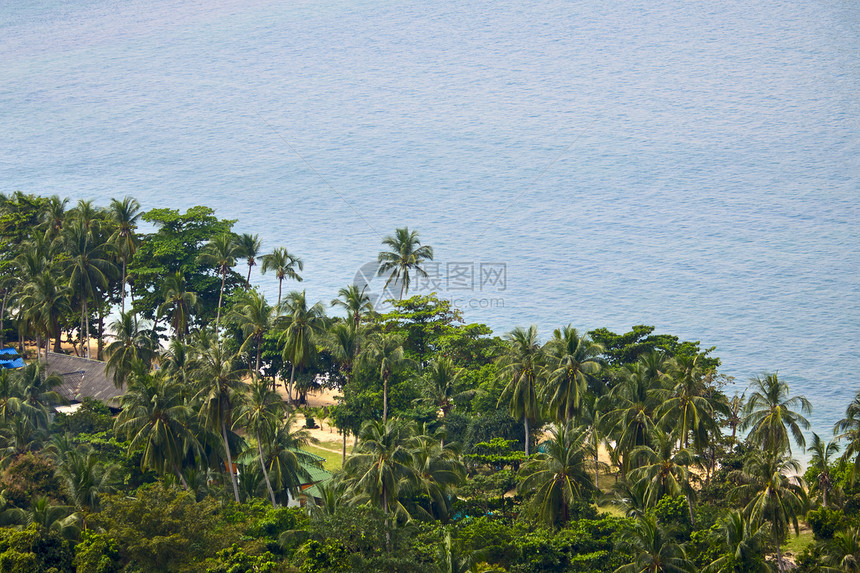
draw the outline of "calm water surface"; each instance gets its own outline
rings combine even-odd
[[[826,435],[860,385],[860,317],[858,192],[860,188],[860,5],[849,1],[761,2],[633,1],[614,6],[595,1],[549,1],[525,8],[518,2],[271,1],[255,0],[5,1],[0,10],[0,190],[62,195],[105,203],[112,197],[135,195],[145,207],[211,205],[221,217],[237,219],[236,230],[260,233],[266,248],[284,245],[304,257],[308,296],[328,302],[380,250],[380,237],[406,224],[436,248],[441,291],[461,304],[468,320],[485,322],[499,332],[535,322],[546,337],[561,324],[622,330],[641,323],[717,348],[725,372],[745,384],[750,375],[773,369],[814,402],[813,429]],[[505,264],[506,288],[480,281],[481,263]],[[276,280],[256,275],[270,299],[277,296]]]

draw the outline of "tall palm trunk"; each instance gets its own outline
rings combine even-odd
[[[183,489],[187,491],[189,489],[186,481],[183,475],[176,464],[174,463],[173,465],[175,473],[180,480],[183,486]]]
[[[224,422],[223,418],[221,422],[222,434],[224,442],[224,446],[227,458],[228,466],[228,471],[230,475],[231,481],[236,503],[240,503],[240,501],[236,476],[233,470],[232,458],[229,445],[225,422]]]
[[[89,345],[90,335],[89,331],[88,308],[86,296],[84,295],[82,305],[82,332],[85,327],[85,343],[83,340],[81,344],[85,344],[85,357],[90,360],[90,349]]]
[[[127,264],[125,258],[123,260],[122,284],[121,309],[122,313],[125,313],[125,302],[126,292],[127,270]]]
[[[262,335],[258,338],[257,342],[256,365],[256,373],[259,374],[260,368],[261,357],[262,343]]]
[[[289,381],[288,390],[288,399],[291,404],[293,403],[293,399],[292,392],[294,380],[295,369],[295,365],[291,363],[291,373]]]
[[[219,330],[221,307],[223,298],[223,294],[225,286],[226,276],[226,270],[222,274],[222,282],[219,295],[219,299],[217,311],[216,316],[216,337],[218,334]],[[220,348],[220,341],[219,346]]]
[[[250,288],[250,276],[252,267],[253,266],[249,264],[249,268],[246,280],[246,290]]]
[[[261,446],[261,438],[258,432],[257,436],[258,446],[258,451],[260,462],[264,477],[265,481],[270,497],[273,508],[277,508],[277,504],[267,471]]]
[[[0,303],[0,349],[4,346],[5,341],[4,332],[4,325],[5,311],[7,303],[10,290],[9,288],[5,288],[3,292],[3,296],[2,303]]]
[[[529,428],[528,417],[524,415],[524,419],[525,439],[524,438],[525,446],[525,455],[527,458],[530,454],[530,447]]]
[[[383,423],[387,421],[388,401],[388,375],[387,373],[383,375],[384,388],[383,397]]]
[[[279,307],[281,303],[282,293],[282,289],[283,277],[279,277],[279,290],[278,301],[278,305]]]
[[[54,353],[62,353],[61,342],[61,331],[58,319],[59,318],[55,315],[51,318],[52,322],[52,328],[55,335],[54,344]],[[2,326],[0,326],[0,330],[2,330]],[[0,341],[0,347],[2,344]]]

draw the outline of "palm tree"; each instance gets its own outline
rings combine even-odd
[[[24,393],[21,381],[21,377],[12,371],[7,369],[0,369],[0,424],[5,423],[12,417],[17,417],[20,412],[26,408],[26,403],[24,399]]]
[[[677,573],[694,571],[693,566],[686,556],[683,547],[672,540],[657,523],[655,517],[650,514],[637,519],[631,528],[625,532],[622,539],[635,554],[634,561],[615,570],[615,573]]]
[[[115,268],[106,257],[101,246],[93,244],[91,235],[82,222],[76,220],[73,224],[64,226],[64,232],[66,243],[66,250],[68,257],[63,262],[69,275],[69,285],[81,299],[81,335],[85,334],[85,349],[86,357],[90,359],[88,301],[92,299],[98,307],[99,302],[99,293],[107,290],[109,277],[114,274]]]
[[[553,337],[546,345],[547,364],[550,370],[547,383],[543,390],[548,406],[559,422],[569,422],[580,410],[583,398],[588,388],[587,380],[598,373],[601,368],[599,357],[603,350],[601,345],[593,342],[586,336],[581,336],[576,329],[569,325],[554,331]]]
[[[105,349],[108,357],[106,368],[108,372],[112,372],[114,383],[117,388],[122,388],[131,372],[140,365],[144,370],[148,370],[157,353],[152,332],[139,322],[136,313],[122,313],[109,327],[114,336],[114,341]]]
[[[62,378],[56,374],[47,374],[45,365],[38,363],[31,363],[14,373],[19,379],[23,402],[25,407],[24,412],[36,427],[47,429],[48,425],[48,413],[50,408],[67,402],[55,389],[63,384]]]
[[[506,354],[501,359],[501,376],[508,381],[499,399],[499,405],[505,398],[509,399],[509,406],[511,414],[515,417],[522,417],[525,430],[525,455],[529,456],[530,445],[529,422],[537,417],[538,409],[537,391],[538,381],[542,371],[543,353],[538,340],[537,327],[533,325],[526,330],[519,326],[505,336],[509,344]]]
[[[518,493],[534,492],[533,502],[538,514],[546,524],[552,527],[566,524],[570,517],[569,509],[572,503],[585,498],[596,490],[585,466],[585,460],[588,453],[587,439],[588,433],[586,429],[574,427],[571,422],[563,424],[555,424],[550,431],[550,438],[541,444],[541,451],[528,461],[520,471],[522,479],[516,488]]]
[[[661,406],[657,408],[656,414],[662,427],[672,430],[677,436],[683,448],[689,447],[689,438],[692,433],[695,443],[700,447],[704,445],[708,433],[717,433],[719,429],[716,420],[716,411],[727,413],[726,409],[706,396],[707,390],[705,379],[710,373],[705,371],[699,366],[698,361],[701,355],[696,355],[692,357],[682,356],[675,358],[673,371],[674,377],[674,385],[671,390],[666,390],[661,395],[666,399]]]
[[[46,227],[45,236],[48,240],[52,240],[60,236],[66,215],[66,207],[68,203],[68,199],[62,199],[57,195],[53,195],[49,199],[42,216],[42,224]]]
[[[253,266],[256,266],[256,259],[262,247],[262,243],[258,235],[253,235],[245,233],[237,237],[237,243],[240,249],[241,254],[239,256],[246,258],[248,266],[248,272],[246,280],[246,288],[250,288],[250,276]]]
[[[632,467],[634,459],[630,454],[637,446],[648,445],[652,430],[655,426],[654,411],[659,402],[660,383],[653,378],[641,361],[636,363],[625,365],[621,371],[619,382],[602,401],[610,410],[604,415],[604,422],[616,443],[615,452],[622,460],[621,465],[622,473],[626,474]]]
[[[293,429],[297,426],[295,412],[289,411],[287,417],[276,427],[271,439],[266,445],[264,453],[266,457],[268,473],[274,488],[278,492],[285,492],[287,496],[286,502],[289,498],[297,499],[300,493],[300,486],[309,482],[311,478],[308,468],[321,467],[319,459],[301,448],[315,441],[305,429]]]
[[[416,485],[417,491],[429,498],[428,516],[437,519],[445,519],[449,517],[452,499],[451,488],[462,484],[466,474],[465,467],[459,458],[459,452],[449,444],[443,444],[444,433],[423,431],[415,436],[415,443],[412,449],[413,465],[418,479]]]
[[[719,523],[719,533],[721,543],[726,552],[720,557],[707,566],[705,570],[709,573],[743,573],[757,571],[764,573],[771,571],[771,567],[764,561],[762,553],[762,546],[766,536],[766,526],[750,521],[741,511],[730,511]]]
[[[235,364],[235,356],[228,355],[219,345],[200,349],[200,368],[198,372],[198,391],[195,401],[201,405],[198,413],[204,428],[220,434],[226,456],[227,468],[231,481],[236,502],[240,504],[237,479],[234,469],[227,428],[232,426],[232,411],[239,401],[240,396],[245,387],[240,378],[240,373]]]
[[[278,507],[266,467],[263,444],[272,442],[272,436],[284,417],[286,410],[286,405],[276,392],[272,391],[264,380],[257,378],[251,382],[247,398],[239,407],[233,426],[244,428],[257,439],[257,452],[259,461],[273,508]]]
[[[121,399],[122,410],[115,421],[115,430],[119,436],[129,440],[129,453],[142,447],[141,470],[152,469],[162,474],[173,472],[187,489],[188,485],[180,470],[181,461],[194,444],[194,438],[188,426],[192,414],[183,394],[183,388],[172,379],[165,370],[142,374],[131,379],[128,389]]]
[[[776,546],[778,567],[780,571],[784,570],[780,544],[787,534],[789,525],[793,525],[796,535],[799,528],[797,516],[802,512],[806,504],[805,488],[800,473],[800,465],[796,460],[786,457],[780,452],[753,450],[744,465],[743,474],[746,483],[736,490],[736,495],[745,496],[751,499],[744,509],[744,513],[752,522],[769,521],[772,538]]]
[[[62,457],[56,471],[57,476],[62,480],[67,495],[76,508],[85,514],[99,511],[100,507],[101,495],[112,491],[115,477],[117,470],[117,466],[103,463],[92,449],[86,447],[72,450]]]
[[[645,492],[645,502],[648,507],[654,507],[663,496],[668,495],[674,498],[682,494],[686,497],[690,511],[691,522],[694,522],[692,507],[696,497],[695,491],[691,484],[694,476],[687,467],[694,461],[692,454],[686,449],[675,451],[672,437],[658,428],[653,428],[651,442],[655,447],[644,445],[635,448],[631,453],[631,458],[638,460],[639,467],[630,472],[629,477],[630,481],[643,481],[647,484]]]
[[[375,366],[383,385],[383,424],[388,418],[388,396],[389,382],[391,375],[412,362],[405,355],[403,347],[404,337],[398,333],[376,333],[370,339],[361,358],[366,362]]]
[[[344,480],[347,485],[347,494],[355,504],[367,502],[381,508],[386,516],[386,530],[389,522],[388,516],[391,513],[409,515],[399,498],[400,489],[411,484],[416,484],[419,480],[414,468],[412,452],[415,446],[414,429],[410,423],[396,418],[383,422],[368,420],[362,426],[356,451],[344,464]],[[389,533],[386,541],[390,541]]]
[[[212,238],[203,248],[200,255],[200,260],[215,267],[217,272],[222,278],[217,312],[216,317],[215,332],[219,333],[220,316],[227,273],[235,266],[237,257],[241,256],[242,251],[240,247],[236,242],[234,236],[225,233]]]
[[[809,401],[803,396],[788,397],[789,391],[788,385],[778,379],[777,373],[764,376],[757,376],[752,379],[750,387],[751,392],[744,411],[743,429],[751,428],[747,438],[767,451],[777,453],[785,451],[791,454],[791,446],[789,438],[789,431],[799,446],[805,447],[805,441],[801,428],[809,430],[810,424],[802,414],[811,414],[812,407]],[[793,410],[799,407],[801,412]]]
[[[425,383],[422,387],[423,401],[436,407],[437,411],[441,411],[443,418],[447,416],[454,404],[455,396],[462,394],[457,391],[457,386],[464,369],[455,366],[451,358],[441,357],[431,362],[424,373]]]
[[[270,270],[274,271],[279,281],[279,288],[278,305],[281,304],[282,285],[284,278],[290,278],[299,282],[303,280],[296,270],[303,271],[303,263],[302,259],[289,253],[286,248],[281,247],[275,249],[271,254],[267,254],[262,257],[262,266],[261,271],[264,274]]]
[[[338,298],[331,300],[331,307],[339,306],[344,309],[347,313],[352,322],[353,326],[357,329],[359,328],[362,316],[372,312],[373,308],[369,296],[365,294],[367,285],[359,289],[358,285],[350,285],[338,290]]]
[[[860,527],[853,527],[836,533],[831,541],[824,545],[824,571],[833,572],[860,572]]]
[[[54,353],[61,353],[59,317],[71,311],[70,296],[73,290],[68,286],[60,283],[56,276],[47,269],[22,286],[20,304],[32,318],[35,324],[41,325],[42,332],[46,335],[46,350],[49,338],[54,338]]]
[[[127,278],[127,266],[136,251],[139,242],[135,232],[136,224],[141,215],[140,210],[140,205],[136,199],[129,197],[124,197],[122,201],[113,198],[109,207],[110,218],[115,227],[114,233],[107,239],[117,256],[122,262],[122,297],[121,312],[125,312],[125,301]]]
[[[245,352],[249,344],[253,342],[256,350],[255,373],[259,374],[263,339],[266,333],[270,331],[277,319],[277,308],[273,308],[267,303],[264,297],[255,291],[248,291],[245,296],[236,306],[233,313],[234,318],[242,330],[245,340],[238,351]]]
[[[175,338],[182,340],[188,332],[191,313],[198,308],[198,293],[187,291],[184,277],[179,271],[174,274],[165,277],[162,289],[164,301],[158,308],[158,316],[169,314]]]
[[[410,274],[413,270],[420,276],[428,276],[426,272],[420,265],[426,261],[433,260],[433,248],[427,245],[421,246],[417,231],[409,232],[408,227],[396,229],[394,236],[386,236],[382,242],[384,246],[390,247],[390,251],[383,251],[379,253],[378,258],[379,265],[378,276],[389,274],[383,289],[387,289],[391,282],[400,283],[400,299],[408,292],[410,283]]]
[[[325,315],[322,303],[318,302],[311,307],[307,306],[306,292],[293,291],[287,295],[286,300],[278,308],[282,310],[286,327],[280,339],[283,344],[283,359],[291,363],[291,372],[288,390],[288,398],[292,403],[293,399],[292,393],[296,367],[301,369],[309,364],[316,351],[316,338],[324,331]]]
[[[855,478],[857,473],[860,468],[860,456],[856,455],[860,452],[860,392],[858,392],[846,408],[845,417],[839,420],[834,427],[834,433],[837,439],[848,441],[842,457],[848,462],[854,456],[854,466],[852,472],[852,483]]]
[[[839,445],[834,441],[825,444],[816,433],[812,432],[812,443],[806,451],[812,454],[810,459],[809,468],[815,468],[818,473],[817,478],[811,489],[816,490],[822,494],[822,506],[827,508],[827,497],[828,493],[832,488],[832,479],[830,473],[830,467],[833,456],[839,452]]]

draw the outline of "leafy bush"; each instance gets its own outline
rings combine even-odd
[[[34,524],[22,531],[6,528],[0,528],[0,571],[7,573],[74,573],[73,552],[69,542],[56,533],[43,530]]]
[[[68,432],[74,435],[85,433],[89,434],[103,432],[109,430],[113,427],[113,419],[109,408],[100,401],[90,397],[83,397],[80,409],[71,414],[57,413],[52,431],[60,434]]]
[[[0,478],[0,489],[8,502],[20,508],[27,508],[31,506],[31,501],[42,496],[46,496],[53,501],[63,501],[60,480],[55,476],[56,466],[53,461],[38,454],[29,453],[16,457],[3,472]]]
[[[816,510],[811,510],[806,514],[806,519],[816,539],[821,540],[827,540],[832,539],[835,533],[843,526],[844,520],[844,513],[840,510],[833,510],[822,507]]]

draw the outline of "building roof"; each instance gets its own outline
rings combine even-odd
[[[71,355],[59,354],[49,352],[46,370],[49,375],[54,374],[59,375],[63,380],[63,384],[57,388],[58,392],[70,401],[79,401],[86,397],[95,398],[111,406],[118,406],[118,398],[125,393],[123,388],[116,388],[113,382],[107,375],[105,362]]]

